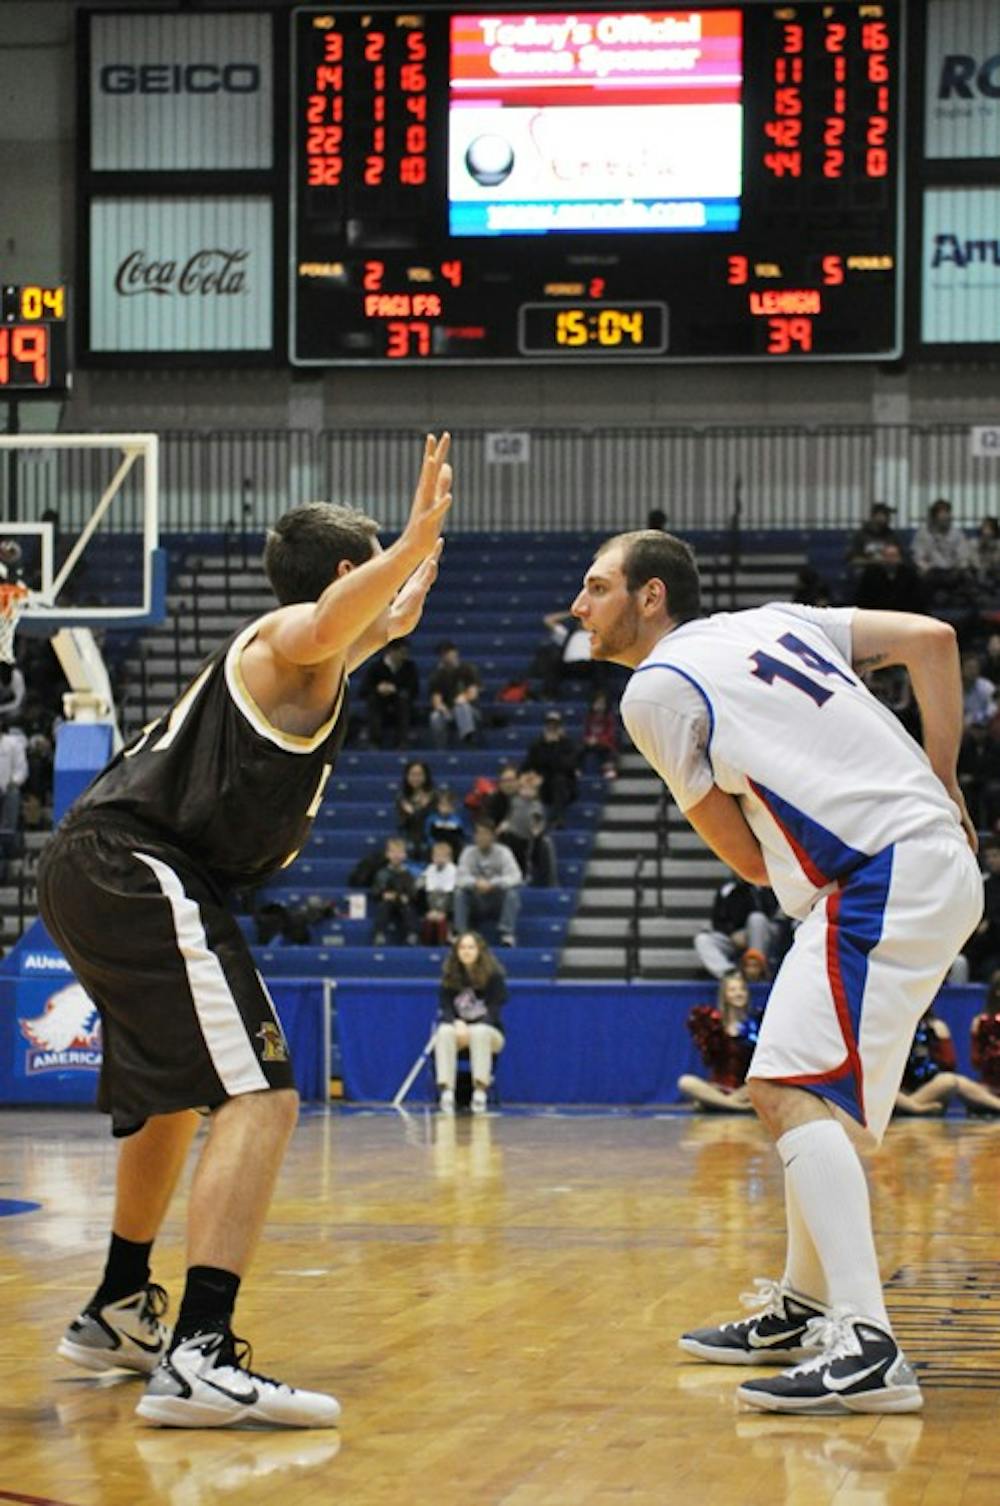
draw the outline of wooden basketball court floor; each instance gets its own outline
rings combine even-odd
[[[925,1412],[912,1417],[787,1418],[737,1411],[732,1392],[748,1370],[702,1365],[681,1355],[674,1340],[684,1326],[740,1314],[737,1296],[755,1275],[779,1275],[782,1244],[776,1159],[754,1121],[738,1118],[504,1113],[480,1120],[318,1110],[303,1116],[238,1317],[261,1372],[335,1392],[345,1408],[339,1433],[249,1433],[149,1430],[131,1416],[142,1382],[79,1374],[52,1353],[64,1325],[92,1290],[104,1255],[113,1167],[113,1145],[96,1113],[0,1112],[0,1200],[41,1205],[0,1218],[0,1501],[81,1506],[326,1506],[873,1506],[996,1506],[1000,1499],[1000,1270],[998,1266],[1000,1122],[897,1123],[871,1169],[876,1223],[896,1328],[925,1380]],[[154,1272],[177,1299],[182,1270],[182,1196],[165,1229]]]

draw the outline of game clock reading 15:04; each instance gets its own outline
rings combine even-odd
[[[293,167],[291,357],[295,364],[762,359],[888,359],[900,353],[900,131],[901,20],[899,0],[801,0],[792,4],[745,3],[670,10],[299,9],[293,13]]]

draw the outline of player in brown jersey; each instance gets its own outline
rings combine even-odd
[[[347,675],[371,654],[415,628],[437,571],[451,487],[448,434],[428,437],[409,519],[398,541],[382,550],[374,521],[349,508],[316,503],[289,511],[269,534],[263,563],[280,606],[239,633],[211,657],[167,714],[122,750],[76,802],[46,850],[39,871],[39,905],[46,924],[101,1012],[105,1050],[99,1099],[121,1140],[112,1241],[101,1285],[59,1344],[60,1355],[95,1372],[124,1367],[150,1376],[137,1415],[153,1423],[182,1426],[334,1426],[341,1408],[332,1396],[292,1388],[251,1371],[248,1350],[230,1329],[237,1292],[262,1228],[299,1107],[287,1047],[269,996],[226,901],[233,888],[265,878],[294,857],[308,833],[344,734]],[[163,1323],[166,1294],[150,1280],[149,1256],[199,1121],[196,1110],[210,1111],[211,1123],[194,1174],[189,1201],[186,1287],[172,1336]]]

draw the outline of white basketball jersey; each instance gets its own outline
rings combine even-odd
[[[818,894],[860,862],[897,841],[942,821],[958,824],[958,812],[921,749],[854,673],[849,663],[851,610],[774,605],[687,622],[664,637],[634,673],[622,699],[622,717],[634,741],[670,788],[682,809],[692,806],[714,784],[737,798],[762,848],[772,886],[785,912],[800,917],[809,911]]]

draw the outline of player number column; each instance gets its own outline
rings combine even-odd
[[[307,183],[312,188],[339,187],[343,171],[343,37],[338,31],[328,31],[323,38],[323,61],[314,70],[314,87],[307,100],[307,135],[306,139]]]

